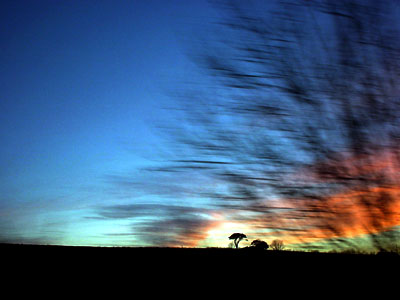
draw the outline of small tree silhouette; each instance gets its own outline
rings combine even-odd
[[[251,242],[251,246],[252,246],[257,249],[267,250],[269,248],[269,244],[268,246],[267,242],[260,240],[256,239],[258,240],[253,240],[252,244]]]
[[[229,238],[229,239],[234,240],[234,244],[236,248],[237,249],[241,240],[245,238],[247,238],[247,236],[245,234],[241,233],[233,233]]]
[[[275,250],[279,251],[284,249],[284,244],[282,240],[275,240],[271,243],[271,247],[274,251]]]

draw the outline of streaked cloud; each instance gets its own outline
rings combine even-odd
[[[92,218],[107,220],[130,220],[131,224],[129,228],[129,232],[122,233],[113,233],[112,236],[130,236],[139,240],[143,245],[162,246],[196,246],[198,242],[202,240],[206,237],[208,229],[216,225],[219,221],[213,218],[213,211],[209,209],[198,207],[178,205],[160,204],[149,204],[143,203],[141,204],[133,204],[106,206],[100,207],[97,211],[97,216]]]
[[[131,223],[128,232],[112,233],[111,236],[130,236],[146,245],[161,246],[227,246],[227,235],[233,232],[244,231],[250,239],[261,239],[269,241],[278,238],[284,240],[285,244],[303,244],[327,241],[344,241],[367,235],[390,231],[400,224],[400,189],[395,184],[398,179],[395,170],[395,159],[384,153],[379,157],[345,158],[337,168],[341,167],[353,178],[364,176],[375,176],[382,171],[393,180],[382,186],[355,185],[352,189],[327,189],[328,193],[321,199],[297,198],[288,198],[258,199],[254,201],[246,201],[242,199],[210,198],[200,198],[211,190],[218,188],[219,182],[202,181],[198,186],[184,171],[177,177],[163,174],[158,180],[153,171],[150,176],[137,179],[121,176],[110,177],[118,189],[132,190],[136,196],[143,194],[169,198],[166,202],[157,201],[105,206],[98,208],[95,215],[87,218],[106,220],[126,220]],[[329,173],[325,182],[320,178],[314,178],[306,172],[299,172],[298,176],[292,180],[317,185],[329,183]],[[194,197],[195,201],[189,201],[190,205],[181,205],[186,197]],[[354,171],[350,168],[360,162],[362,167]],[[177,201],[171,201],[175,196]]]

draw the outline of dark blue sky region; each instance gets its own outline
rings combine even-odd
[[[140,235],[132,237],[132,221],[128,223],[122,218],[106,218],[94,213],[100,206],[132,204],[129,192],[125,192],[121,186],[117,187],[109,179],[116,174],[131,172],[148,163],[152,149],[162,143],[152,125],[169,117],[162,108],[171,104],[171,98],[164,93],[193,67],[184,54],[180,33],[192,24],[204,22],[213,13],[206,1],[186,1],[182,0],[162,1],[41,1],[0,1],[0,62],[2,78],[0,87],[0,242],[42,243],[80,245],[142,245]],[[142,197],[141,201],[158,202],[157,196]]]

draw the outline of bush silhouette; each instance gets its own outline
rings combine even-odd
[[[257,249],[266,250],[269,248],[269,244],[268,246],[267,242],[260,240],[256,239],[258,240],[253,240],[253,243],[252,241],[251,246]]]

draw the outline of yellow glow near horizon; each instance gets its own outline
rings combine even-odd
[[[248,235],[248,232],[252,231],[251,227],[247,224],[243,223],[228,221],[221,221],[218,225],[207,231],[207,238],[200,242],[198,246],[219,247],[227,247],[230,242],[232,241],[227,238],[233,233],[238,232]],[[240,244],[243,245],[249,242],[244,240]]]

